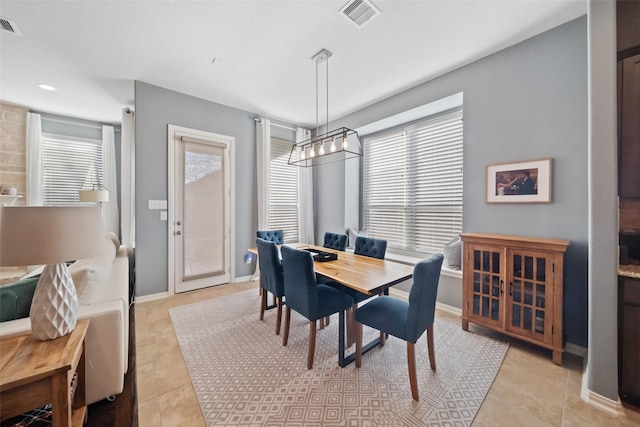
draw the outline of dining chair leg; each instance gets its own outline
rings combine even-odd
[[[357,368],[361,368],[362,350],[362,342],[363,326],[360,322],[356,322],[355,327],[355,334],[356,336],[355,341],[356,345],[355,356],[355,363]]]
[[[380,332],[380,347],[384,347],[386,340],[386,333],[381,331]]]
[[[330,316],[326,316],[328,317],[325,317],[325,326],[329,326],[330,322]]]
[[[309,344],[307,364],[307,369],[312,369],[314,358],[315,349],[316,335],[316,321],[309,321],[310,328],[309,335]]]
[[[415,347],[414,343],[407,342],[407,356],[409,377],[412,397],[414,400],[418,401],[419,399],[416,370],[415,353]]]
[[[276,335],[280,334],[281,323],[282,317],[282,298],[281,296],[276,298],[277,309],[276,330]]]
[[[432,370],[436,370],[436,362],[434,348],[434,342],[433,325],[432,325],[426,330],[427,334],[428,356],[429,356],[430,366]]]
[[[260,315],[259,319],[262,321],[264,318],[264,314],[267,303],[267,293],[261,286],[261,296],[260,311]]]
[[[321,318],[317,320],[318,324],[318,328],[321,329],[323,329],[325,325],[324,324],[324,318]]]
[[[283,346],[286,346],[288,342],[289,330],[291,313],[291,309],[288,305],[285,312],[285,320],[283,336]]]

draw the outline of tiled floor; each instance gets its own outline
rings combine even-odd
[[[511,343],[502,367],[474,421],[473,426],[630,426],[640,426],[640,410],[625,407],[625,417],[613,417],[580,401],[582,359],[565,353],[563,367],[552,364],[549,351],[470,325],[471,329],[484,334],[492,334]],[[178,295],[168,298],[135,305],[139,425],[143,427],[204,426],[204,421],[184,363],[168,312],[169,308],[248,289],[258,289],[255,281],[229,285],[224,285]],[[459,321],[448,313],[438,312],[439,316]]]

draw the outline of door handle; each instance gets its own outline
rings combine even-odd
[[[513,284],[511,281],[509,284],[509,295],[511,296],[513,295],[512,290]]]
[[[179,226],[182,224],[181,221],[177,221],[176,225],[177,224]]]
[[[174,233],[179,236],[180,235],[182,234],[181,231],[180,232],[179,230]]]
[[[500,293],[501,295],[504,294],[504,286],[503,288],[504,283],[503,280],[500,280]]]

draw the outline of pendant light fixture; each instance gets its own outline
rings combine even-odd
[[[354,130],[344,127],[329,131],[328,86],[329,76],[328,59],[333,55],[330,51],[323,49],[311,58],[316,64],[316,127],[314,136],[307,140],[298,143],[293,146],[289,157],[288,164],[304,167],[308,167],[341,161],[362,156],[362,146],[358,133]],[[325,132],[321,134],[318,120],[319,112],[318,69],[323,62],[326,67],[326,117]]]

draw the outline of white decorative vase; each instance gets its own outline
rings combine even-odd
[[[36,339],[43,341],[54,339],[65,335],[73,331],[76,325],[78,308],[78,297],[68,269],[65,263],[59,263],[46,266],[43,271],[36,287],[30,310],[31,330]]]

